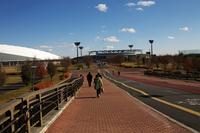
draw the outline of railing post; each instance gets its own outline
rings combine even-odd
[[[64,90],[64,94],[65,98],[64,96],[66,102],[67,100],[68,102],[68,86],[66,84]]]
[[[10,117],[10,118],[11,124],[14,119],[14,112],[12,108],[11,111],[10,109],[7,113],[6,111],[6,116]],[[15,128],[14,123],[13,123],[10,128],[11,128],[11,132],[14,132],[15,130]]]
[[[56,90],[56,107],[57,105],[56,110],[59,110],[59,89],[58,88],[54,89]]]
[[[39,100],[39,111],[40,109],[39,118],[39,126],[42,126],[43,124],[42,110],[42,99],[41,94],[39,94],[35,97]]]
[[[27,109],[26,114],[26,121],[27,129],[27,133],[31,133],[31,129],[30,120],[30,114],[29,109],[30,109],[29,105],[29,101],[27,99],[26,101],[26,105]]]

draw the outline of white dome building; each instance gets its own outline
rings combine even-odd
[[[61,59],[61,57],[51,53],[35,49],[31,48],[24,47],[18,46],[8,45],[4,44],[0,44],[0,62],[19,62],[23,61],[36,59],[39,60],[56,60]]]

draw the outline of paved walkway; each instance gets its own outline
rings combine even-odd
[[[86,81],[85,81],[83,86],[73,102],[68,106],[60,116],[50,127],[47,131],[47,133],[185,133],[189,132],[189,131],[170,121],[139,102],[135,99],[127,95],[124,91],[120,89],[110,82],[104,78],[104,84],[105,92],[100,98],[96,98],[96,94],[94,89],[88,87]]]

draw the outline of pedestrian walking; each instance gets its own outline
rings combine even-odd
[[[103,84],[102,79],[98,74],[95,76],[94,83],[94,88],[96,89],[97,97],[100,97],[101,91],[103,87]]]
[[[102,75],[98,72],[97,75],[98,76],[102,79]]]
[[[120,71],[118,69],[118,76],[120,76]]]
[[[91,73],[89,72],[87,75],[88,86],[91,87],[92,79],[93,77]]]

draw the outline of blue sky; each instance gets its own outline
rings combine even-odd
[[[88,54],[87,50],[116,49],[128,49],[128,44],[133,44],[135,48],[142,49],[147,52],[150,48],[148,41],[150,39],[155,40],[154,45],[154,53],[159,54],[171,54],[178,53],[178,50],[196,49],[200,49],[200,0],[0,0],[0,44],[5,44],[16,45],[35,48],[54,53],[63,56],[76,56],[75,49],[73,42],[79,40],[84,48],[82,53]]]

